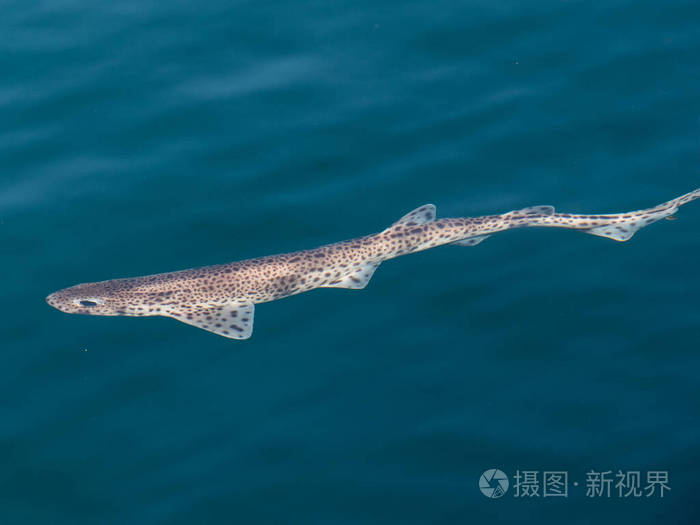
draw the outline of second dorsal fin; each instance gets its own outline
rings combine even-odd
[[[552,216],[555,212],[555,208],[551,206],[547,205],[541,205],[537,206],[532,206],[509,212],[511,214],[521,216]]]

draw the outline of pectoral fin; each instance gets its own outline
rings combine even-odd
[[[165,315],[176,319],[182,322],[214,333],[228,338],[241,340],[250,338],[253,329],[254,309],[254,303],[245,301],[234,301],[221,305],[191,306],[186,305],[170,308]]]

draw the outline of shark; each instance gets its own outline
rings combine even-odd
[[[405,215],[381,232],[305,250],[159,274],[80,284],[56,291],[45,298],[49,305],[65,313],[107,316],[165,316],[230,339],[243,340],[252,336],[255,305],[280,299],[319,288],[364,289],[380,264],[387,260],[443,245],[476,246],[495,233],[522,227],[550,227],[576,230],[617,241],[627,241],[640,229],[662,219],[672,219],[678,208],[700,197],[700,188],[655,207],[625,213],[592,215],[559,213],[551,206],[534,206],[494,215],[437,219],[435,205],[425,204]]]

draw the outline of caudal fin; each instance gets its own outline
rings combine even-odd
[[[679,207],[700,197],[700,188],[691,192],[653,208],[632,212],[625,214],[597,216],[605,223],[586,230],[584,232],[594,235],[608,238],[622,242],[629,240],[638,230],[646,226],[664,218],[671,218],[677,211]]]

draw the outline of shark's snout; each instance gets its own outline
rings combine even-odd
[[[57,300],[56,295],[57,294],[53,293],[49,295],[48,295],[45,300],[51,306],[56,308],[57,306]]]
[[[128,305],[113,294],[109,287],[109,282],[99,282],[97,283],[83,283],[59,290],[48,295],[45,300],[51,306],[65,313],[91,315],[127,315]],[[118,279],[110,282],[119,282]]]
[[[92,309],[100,304],[100,300],[89,297],[84,297],[77,293],[78,287],[72,287],[66,289],[60,290],[47,296],[45,300],[51,306],[65,313],[75,313],[90,314]]]
[[[70,308],[71,304],[61,293],[61,291],[59,291],[51,294],[46,297],[47,304],[63,312],[72,313],[72,310]]]

